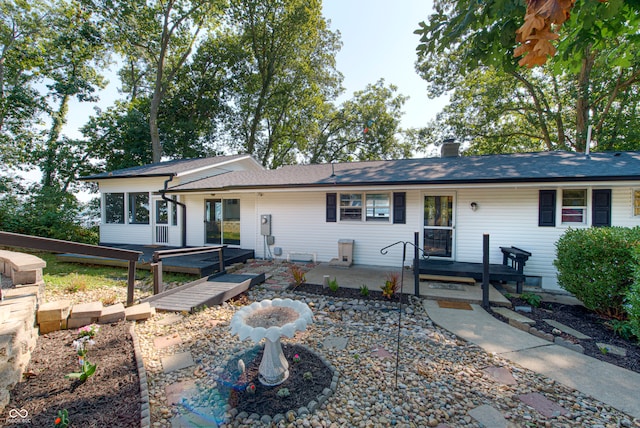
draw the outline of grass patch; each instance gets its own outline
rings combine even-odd
[[[100,288],[127,288],[128,268],[63,262],[57,260],[56,254],[46,252],[30,251],[28,252],[42,259],[48,264],[43,271],[43,278],[47,288],[73,293],[80,291],[88,291]],[[189,282],[198,278],[194,275],[165,272],[163,276],[163,282]],[[148,270],[136,269],[136,280],[146,280],[151,281],[151,274]]]

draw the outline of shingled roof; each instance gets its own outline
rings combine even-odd
[[[398,185],[433,184],[514,183],[531,182],[596,181],[640,180],[640,152],[599,152],[590,154],[557,151],[551,152],[523,153],[496,155],[429,158],[362,162],[285,166],[275,170],[247,171],[235,171],[176,186],[170,189],[170,193],[218,190],[283,188],[302,187]]]
[[[245,155],[218,156],[212,157],[188,159],[180,159],[127,168],[114,171],[97,174],[80,178],[81,180],[90,181],[114,178],[128,178],[145,177],[174,176],[208,167],[213,167],[219,164],[242,158],[247,158],[251,156]]]

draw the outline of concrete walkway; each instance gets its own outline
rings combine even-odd
[[[546,376],[562,384],[582,392],[636,418],[640,418],[640,400],[637,395],[640,384],[640,374],[601,361],[570,350],[512,327],[496,319],[476,304],[472,305],[473,311],[441,308],[435,300],[424,300],[424,306],[430,318],[438,325],[462,338],[479,346],[488,352],[499,355],[523,367]]]

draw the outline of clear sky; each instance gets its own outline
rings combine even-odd
[[[426,95],[426,84],[415,72],[414,65],[416,58],[415,50],[420,38],[413,33],[420,21],[425,21],[431,12],[432,0],[398,0],[394,2],[387,0],[323,0],[323,14],[330,22],[330,29],[340,31],[343,45],[337,56],[337,68],[344,76],[345,98],[350,98],[353,92],[360,90],[382,78],[389,84],[398,85],[398,92],[410,98],[405,104],[402,128],[422,127],[439,112],[446,103],[446,99],[429,100]],[[86,123],[90,115],[94,114],[92,106],[97,105],[104,110],[121,97],[118,93],[119,83],[115,74],[116,66],[112,66],[108,76],[110,83],[106,90],[101,92],[99,102],[95,105],[72,103],[64,133],[71,138],[81,138],[78,129]]]

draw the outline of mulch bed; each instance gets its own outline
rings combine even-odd
[[[77,330],[65,330],[54,332],[40,336],[22,381],[18,383],[11,392],[11,401],[5,408],[1,418],[8,422],[10,409],[25,409],[28,413],[29,426],[40,427],[53,426],[59,410],[67,409],[69,417],[69,426],[76,427],[140,427],[140,386],[132,339],[129,333],[129,325],[124,322],[108,325],[101,325],[100,330],[94,339],[95,343],[88,352],[87,361],[98,365],[95,374],[83,383],[66,379],[65,374],[80,371],[76,352],[72,345],[77,336]]]
[[[357,289],[342,287],[338,288],[336,291],[332,291],[328,288],[324,288],[320,285],[304,283],[296,287],[292,286],[289,288],[293,291],[317,295],[323,295],[327,297],[353,299],[371,301],[400,302],[401,297],[403,303],[409,303],[409,295],[405,294],[396,294],[390,299],[384,296],[381,291],[373,290],[369,290],[368,294],[364,295]]]
[[[290,410],[297,410],[301,407],[306,406],[313,400],[317,399],[324,389],[330,387],[333,375],[331,369],[314,353],[299,345],[282,344],[284,354],[289,364],[289,378],[279,385],[275,386],[263,386],[258,379],[258,372],[264,348],[260,348],[258,352],[249,351],[244,355],[233,358],[228,362],[225,372],[233,374],[234,380],[226,384],[228,391],[224,392],[225,386],[222,386],[222,394],[229,397],[229,404],[240,412],[245,412],[249,414],[268,415],[285,414]],[[245,360],[246,370],[245,375],[238,375],[238,361],[241,357]],[[246,387],[251,384],[256,388],[252,394]],[[285,396],[277,394],[285,389],[290,393]],[[300,362],[293,362],[293,358],[296,354],[299,356]],[[311,373],[311,378],[305,379],[305,373]]]
[[[581,345],[584,349],[584,354],[603,361],[640,373],[640,345],[636,342],[617,336],[606,324],[608,319],[589,310],[579,305],[570,305],[544,302],[538,307],[532,307],[532,312],[521,314],[536,321],[535,328],[546,333],[552,333],[555,328],[546,323],[543,319],[551,319],[568,326],[592,338],[590,339],[578,339],[567,334],[560,334],[564,339]],[[626,356],[622,357],[609,352],[604,354],[595,343],[603,343],[615,346],[626,350]],[[528,306],[527,302],[517,298],[509,298],[514,306]],[[507,322],[502,316],[492,312],[492,316]]]

